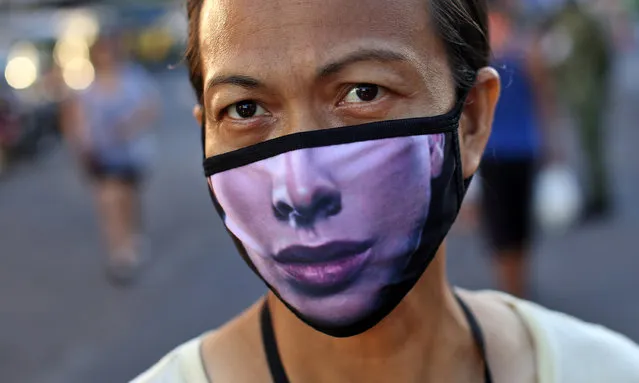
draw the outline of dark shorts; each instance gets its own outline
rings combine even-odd
[[[536,172],[536,162],[532,159],[514,159],[505,160],[490,159],[482,161],[481,165],[482,193],[483,227],[491,244],[496,251],[513,250],[518,250],[527,246],[531,238],[533,185]]]
[[[143,166],[133,163],[122,163],[114,164],[105,162],[96,157],[90,157],[85,159],[84,167],[88,177],[94,181],[101,181],[107,179],[113,179],[135,185],[139,185],[142,181],[145,174]]]

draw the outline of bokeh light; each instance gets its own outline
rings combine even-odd
[[[77,10],[68,14],[61,20],[59,34],[62,38],[66,37],[71,38],[82,39],[86,41],[89,46],[94,43],[98,35],[100,28],[99,20],[95,14],[87,10]]]
[[[33,44],[26,42],[18,42],[11,49],[8,56],[8,62],[5,68],[4,76],[7,82],[13,89],[25,89],[34,84],[38,77],[39,65],[39,58],[37,49]]]
[[[70,61],[64,66],[62,74],[64,82],[66,83],[69,88],[76,90],[83,90],[89,87],[93,82],[95,78],[95,73],[94,68],[90,61],[86,58],[76,57]]]
[[[25,89],[31,86],[37,80],[37,67],[31,59],[27,57],[15,57],[9,61],[5,69],[5,77],[8,84],[15,89]]]
[[[158,27],[152,28],[142,33],[139,39],[139,53],[143,58],[153,60],[160,60],[166,57],[174,43],[173,39],[170,33],[166,28]]]
[[[54,58],[57,64],[62,67],[66,66],[70,62],[77,58],[89,59],[89,48],[85,40],[76,36],[66,36],[57,42],[54,51]]]

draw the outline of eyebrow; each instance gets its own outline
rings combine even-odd
[[[396,61],[409,61],[407,57],[400,53],[395,51],[382,49],[362,49],[351,53],[333,62],[326,64],[317,70],[317,76],[320,78],[325,78],[335,74],[341,71],[346,67],[355,63],[367,61],[389,62]],[[248,89],[253,89],[263,87],[263,83],[252,77],[244,75],[219,75],[208,81],[206,85],[206,91],[217,85],[232,85]]]
[[[335,74],[341,71],[346,67],[355,63],[366,61],[373,61],[384,62],[401,61],[405,62],[409,61],[407,57],[400,53],[395,51],[382,49],[363,49],[351,53],[342,58],[321,67],[317,72],[317,76],[320,78],[324,78]]]
[[[248,89],[253,89],[264,86],[259,80],[252,77],[243,75],[221,75],[213,78],[207,82],[206,87],[207,90],[215,86],[224,84],[237,86]]]

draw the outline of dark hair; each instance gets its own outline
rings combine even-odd
[[[454,74],[457,86],[466,89],[472,86],[476,72],[481,68],[488,65],[490,57],[490,49],[488,31],[488,14],[486,0],[428,0],[430,13],[436,30],[443,42]],[[190,75],[190,80],[196,94],[197,99],[202,103],[203,91],[203,82],[199,34],[200,17],[203,0],[187,0],[187,12],[189,28],[186,56]]]

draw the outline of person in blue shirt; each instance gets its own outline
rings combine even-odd
[[[534,181],[540,162],[549,157],[542,128],[548,128],[553,112],[553,101],[551,89],[534,32],[529,32],[515,19],[516,11],[503,4],[493,3],[490,18],[491,35],[494,58],[493,65],[500,73],[502,80],[502,92],[497,106],[491,135],[481,164],[483,228],[495,257],[495,265],[502,290],[521,297],[526,294],[527,257],[531,238],[531,206]]]
[[[140,244],[142,234],[140,204],[140,189],[151,160],[152,138],[149,129],[156,117],[159,96],[154,82],[144,69],[125,59],[117,32],[107,32],[91,47],[91,60],[95,70],[95,81],[85,90],[76,95],[68,104],[66,108],[67,134],[80,162],[94,189],[100,221],[108,249],[108,275],[116,282],[130,282],[142,263]]]

